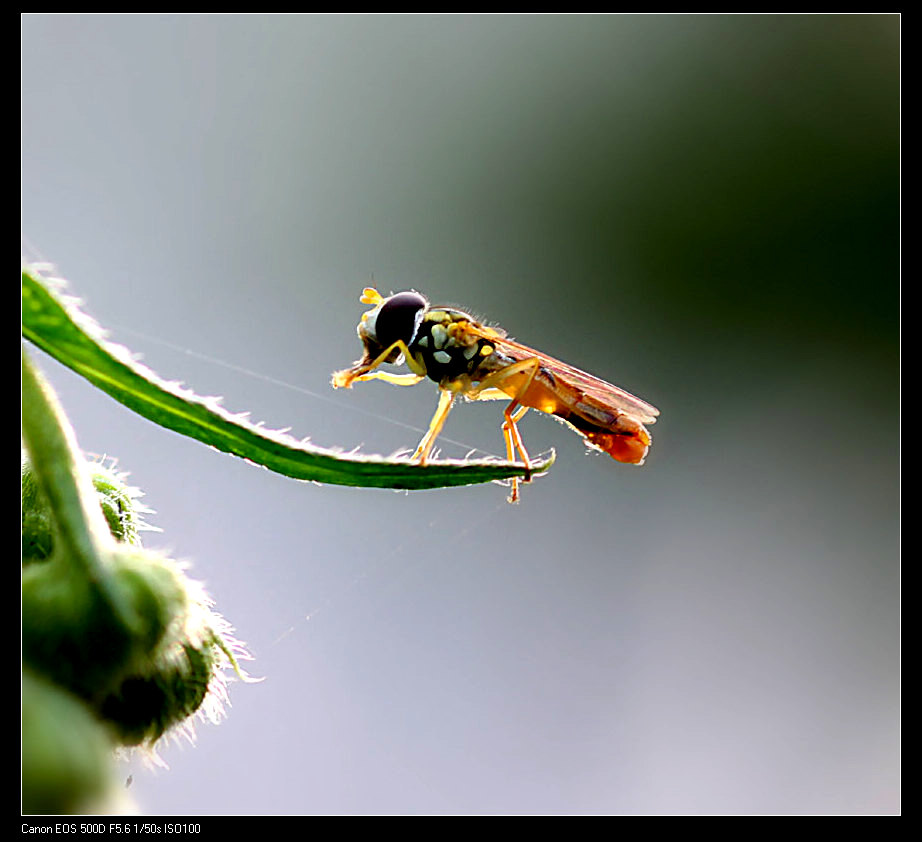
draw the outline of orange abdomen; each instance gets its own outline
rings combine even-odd
[[[649,448],[651,441],[650,434],[641,426],[641,430],[637,433],[588,432],[584,434],[587,440],[607,453],[618,462],[633,464],[642,464]]]
[[[636,419],[617,409],[607,407],[589,398],[579,389],[561,381],[542,369],[532,380],[523,393],[518,393],[528,379],[526,375],[510,377],[498,387],[523,405],[559,418],[575,429],[593,446],[603,451],[619,462],[631,464],[642,464],[652,440],[647,428]]]

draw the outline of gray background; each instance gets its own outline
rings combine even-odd
[[[413,494],[298,484],[174,435],[140,419],[50,360],[41,357],[86,450],[116,457],[157,513],[147,543],[189,560],[253,652],[261,685],[233,685],[229,719],[199,727],[197,745],[164,748],[169,772],[126,766],[138,810],[154,813],[874,813],[899,811],[899,18],[895,16],[25,16],[22,20],[22,230],[32,254],[54,262],[93,315],[158,372],[316,443],[383,453],[415,444],[437,401],[433,385],[400,390],[377,382],[334,393],[328,375],[358,357],[359,290],[372,281],[385,291],[413,287],[502,323],[514,336],[638,393],[663,410],[646,467],[618,466],[548,419],[530,414],[520,426],[533,453],[556,448],[559,461],[513,508],[499,485]],[[498,403],[456,409],[441,440],[443,454],[503,453]]]

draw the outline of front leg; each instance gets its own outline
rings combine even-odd
[[[371,374],[378,366],[387,361],[395,350],[400,350],[411,369],[419,367],[414,365],[406,343],[402,340],[397,340],[387,348],[373,360],[369,361],[367,357],[355,364],[352,368],[334,372],[331,382],[334,388],[350,388],[354,382],[372,379],[380,379],[400,385],[413,385],[421,379],[424,373],[410,375],[419,378],[412,383],[399,379],[410,377],[406,375],[389,375],[382,373]]]
[[[404,386],[412,386],[417,384],[424,379],[424,376],[411,373],[397,374],[379,371],[373,371],[353,378],[351,382],[364,382],[374,380],[379,380],[393,385]]]

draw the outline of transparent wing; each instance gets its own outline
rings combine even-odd
[[[536,358],[556,378],[600,404],[602,408],[610,408],[629,415],[646,424],[655,423],[659,410],[647,402],[621,388],[528,346],[508,338],[500,331],[471,322],[466,328],[473,333],[490,341],[516,361]]]

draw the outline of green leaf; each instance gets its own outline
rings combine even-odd
[[[282,433],[268,430],[222,408],[215,399],[200,397],[177,383],[164,380],[134,359],[126,348],[107,342],[99,326],[78,309],[76,301],[60,295],[34,266],[22,269],[22,336],[138,414],[164,427],[294,479],[344,485],[417,490],[482,483],[527,475],[524,464],[494,460],[437,460],[422,466],[403,458],[388,458],[320,448]],[[554,460],[553,453],[532,463],[531,475],[545,472]]]

